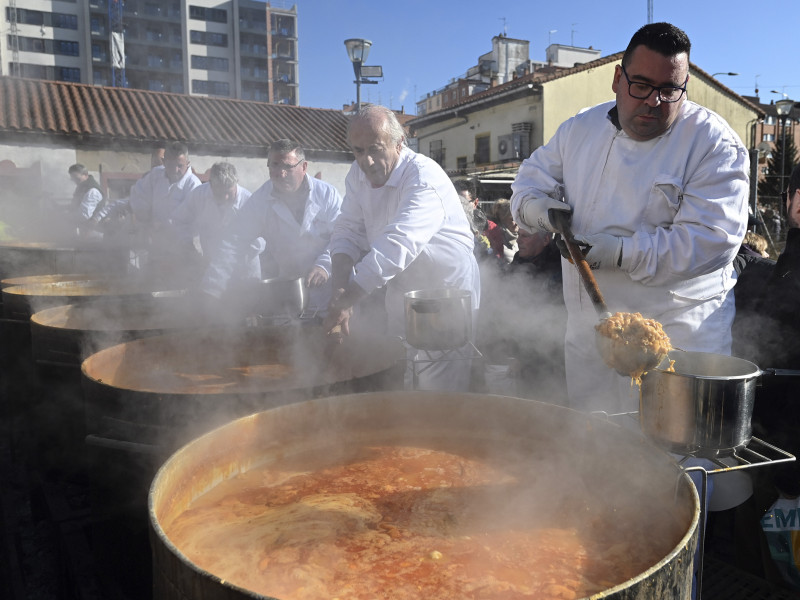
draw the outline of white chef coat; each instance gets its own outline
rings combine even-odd
[[[265,250],[261,256],[262,272],[265,277],[278,277],[282,279],[294,279],[306,276],[315,265],[323,268],[330,277],[331,263],[328,245],[333,228],[333,223],[339,214],[342,199],[335,187],[318,179],[305,175],[304,184],[309,191],[301,223],[296,220],[290,209],[282,199],[273,195],[272,182],[268,181],[255,191],[243,209],[233,234],[223,240],[221,257],[212,261],[204,281],[204,290],[218,297],[226,287],[233,262],[258,236],[265,240]],[[330,278],[324,285],[310,288],[307,309],[311,311],[324,311],[327,307],[331,294]]]
[[[79,207],[79,214],[81,219],[85,221],[91,219],[96,209],[103,199],[103,195],[101,191],[94,187],[92,187],[82,197]]]
[[[339,253],[348,255],[355,263],[354,282],[367,293],[386,285],[387,332],[405,338],[404,294],[409,291],[447,287],[470,291],[474,318],[477,314],[480,298],[480,282],[478,266],[473,253],[474,239],[467,218],[455,189],[445,172],[433,160],[404,147],[394,168],[384,186],[373,188],[357,164],[353,163],[346,179],[346,191],[341,214],[335,225],[330,245],[331,255]],[[466,366],[468,379],[469,361],[460,360],[443,363],[425,371],[431,378],[419,386],[430,389],[465,389],[463,373]],[[451,377],[454,371],[460,371],[458,380]]]
[[[138,223],[149,225],[162,225],[169,222],[173,211],[178,207],[193,189],[201,185],[200,181],[189,168],[180,180],[174,184],[169,182],[165,174],[165,168],[161,165],[152,169],[133,185],[127,198],[120,199],[106,206],[101,212],[101,217],[121,215],[127,213],[132,213]]]
[[[195,236],[199,238],[200,249],[206,261],[210,262],[220,256],[222,241],[235,227],[240,213],[251,197],[251,192],[237,184],[237,193],[233,203],[221,206],[215,199],[209,182],[193,189],[186,199],[173,211],[171,220],[181,243],[188,246],[193,243]],[[242,256],[239,264],[235,265],[234,277],[261,279],[261,265],[259,257],[265,246],[263,238],[254,238],[248,247],[248,251]]]
[[[639,312],[662,323],[674,346],[689,350],[730,354],[732,321],[734,314],[732,261],[746,231],[749,157],[744,145],[723,119],[711,111],[687,100],[670,129],[653,140],[635,141],[614,125],[609,114],[615,102],[605,103],[582,112],[561,125],[552,140],[525,160],[512,187],[512,212],[517,219],[522,197],[527,194],[559,196],[563,185],[564,200],[573,207],[572,228],[574,235],[606,233],[624,237],[621,268],[595,270],[594,274],[610,311]],[[636,410],[639,396],[628,380],[605,366],[593,343],[597,315],[574,266],[562,260],[565,303],[567,307],[566,360],[568,392],[572,406],[583,409]]]

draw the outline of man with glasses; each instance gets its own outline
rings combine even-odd
[[[333,228],[333,223],[340,211],[342,198],[334,186],[308,175],[308,163],[301,145],[293,140],[282,139],[271,143],[268,155],[269,180],[256,190],[241,212],[235,235],[227,240],[220,259],[213,261],[206,275],[204,289],[211,295],[219,297],[226,287],[234,265],[250,250],[254,239],[262,237],[267,245],[261,255],[262,277],[267,278],[295,279],[303,277],[309,290],[308,311],[323,314],[331,297],[330,273],[331,261],[328,246]]]
[[[746,149],[727,123],[713,112],[688,100],[690,41],[684,32],[668,23],[647,24],[633,36],[613,76],[612,87],[617,100],[584,110],[561,125],[553,138],[524,161],[513,185],[512,210],[519,227],[532,231],[558,231],[552,215],[559,210],[569,221],[577,242],[584,244],[586,256],[611,311],[636,312],[661,322],[676,348],[730,354],[734,274],[732,263],[746,230],[749,162]],[[564,295],[568,313],[565,353],[569,400],[574,409],[622,411],[637,410],[639,393],[629,385],[631,380],[606,367],[593,342],[598,317],[574,266],[562,260]]]

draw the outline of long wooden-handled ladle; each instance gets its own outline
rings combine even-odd
[[[636,376],[655,367],[665,358],[666,354],[654,354],[641,345],[637,344],[628,345],[621,349],[610,336],[604,335],[596,328],[595,335],[595,344],[598,351],[605,362],[620,374],[626,376]],[[612,316],[608,308],[590,267],[584,256],[583,252],[575,240],[570,227],[568,213],[550,209],[550,217],[552,222],[561,235],[573,263],[576,267],[582,282],[600,318],[600,323]]]

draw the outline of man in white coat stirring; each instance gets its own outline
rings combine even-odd
[[[190,279],[196,280],[203,276],[207,265],[219,257],[224,239],[236,228],[238,216],[251,197],[251,192],[238,184],[238,175],[234,165],[227,162],[218,162],[211,166],[208,182],[194,189],[183,203],[173,212],[172,222],[179,240],[180,247],[187,258],[185,265],[188,270],[200,271]],[[261,279],[261,267],[259,255],[264,251],[265,241],[258,237],[253,239],[248,249],[234,267],[233,276],[237,279]]]
[[[328,245],[333,229],[333,223],[339,214],[342,200],[336,188],[330,184],[309,176],[307,172],[308,163],[300,143],[285,139],[271,143],[268,155],[269,180],[256,190],[242,211],[236,227],[235,235],[224,240],[220,259],[212,261],[205,279],[205,291],[218,297],[226,287],[233,268],[250,249],[255,239],[262,238],[266,246],[261,256],[262,277],[267,278],[295,279],[303,278],[309,290],[308,312],[323,315],[331,298],[330,272],[331,263]]]
[[[734,275],[731,263],[746,231],[749,163],[746,149],[727,123],[714,113],[688,100],[690,41],[683,31],[667,23],[646,24],[633,37],[611,82],[617,100],[587,109],[562,124],[553,138],[524,161],[513,185],[512,211],[519,226],[530,231],[556,231],[551,212],[559,210],[571,215],[571,226],[577,240],[589,247],[586,256],[611,311],[637,312],[661,322],[673,345],[682,349],[730,354]],[[629,380],[605,366],[593,342],[598,317],[573,265],[562,260],[565,303],[567,307],[566,368],[570,406],[581,410],[636,411],[639,399]]]
[[[329,309],[326,325],[330,331],[339,325],[347,336],[354,306],[365,296],[384,286],[388,334],[405,337],[404,294],[409,291],[453,287],[470,292],[473,312],[478,308],[480,282],[478,268],[473,252],[473,235],[455,188],[442,168],[429,158],[415,153],[405,146],[405,134],[394,113],[383,106],[367,106],[351,119],[348,131],[348,141],[356,159],[346,178],[346,192],[341,214],[335,225],[330,247],[332,257],[334,297]],[[441,360],[422,370],[416,386],[421,389],[469,390],[470,360]],[[414,349],[409,349],[408,358],[415,359]]]

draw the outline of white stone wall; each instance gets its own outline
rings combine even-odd
[[[73,164],[82,162],[96,179],[100,180],[100,171],[109,172],[144,173],[150,169],[150,154],[146,153],[104,150],[81,150],[9,145],[0,144],[0,160],[11,160],[20,168],[27,168],[41,160],[44,193],[58,202],[72,197],[74,186],[68,177],[68,168]],[[199,173],[205,173],[215,162],[224,161],[230,162],[236,166],[241,185],[253,191],[262,185],[269,177],[266,158],[224,157],[216,155],[190,154],[190,165]],[[308,173],[313,177],[320,173],[321,179],[335,186],[343,196],[345,189],[345,178],[352,162],[340,161],[309,160]]]

